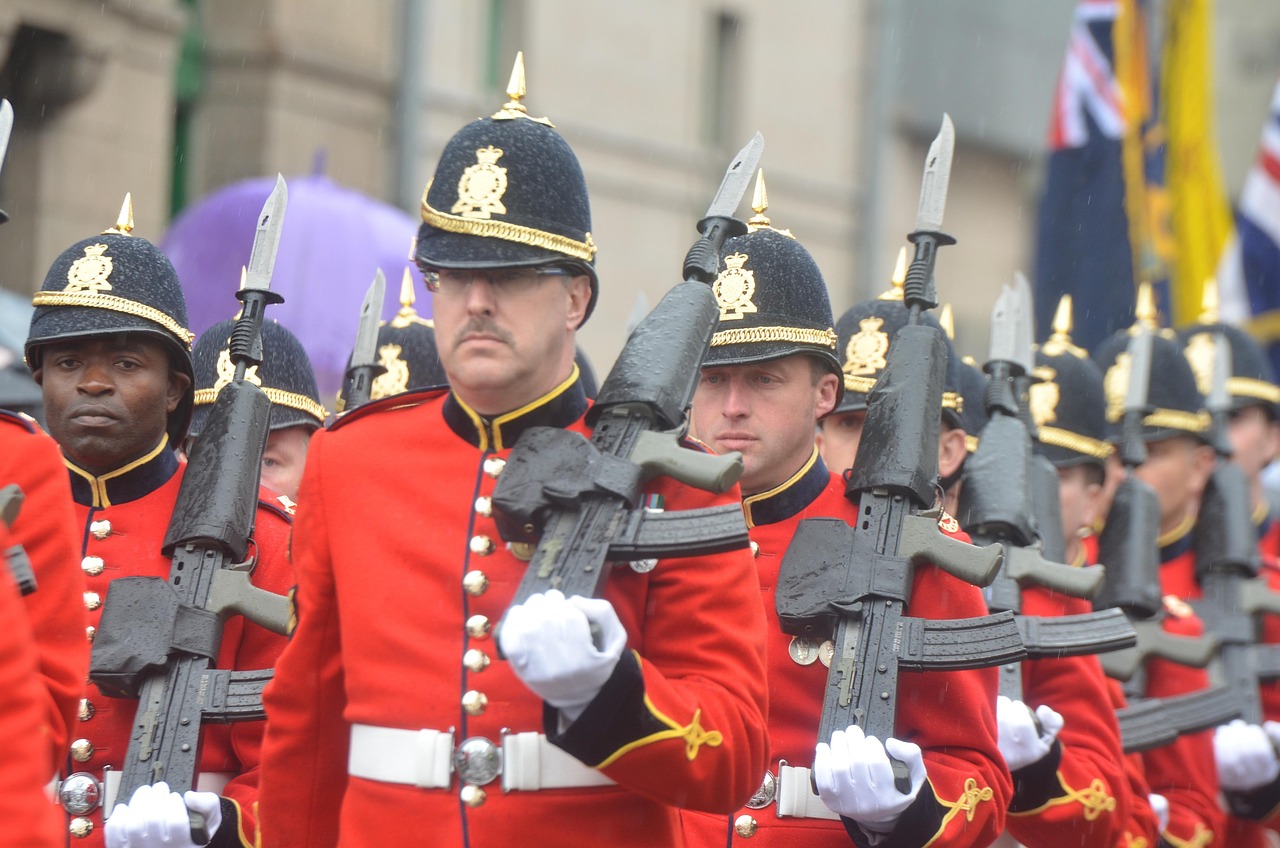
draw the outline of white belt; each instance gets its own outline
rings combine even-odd
[[[451,787],[455,752],[452,732],[429,730],[409,730],[352,724],[348,770],[350,775],[376,781],[411,785],[429,789],[445,789]],[[567,788],[611,785],[613,781],[596,769],[589,767],[547,741],[544,735],[536,732],[506,733],[502,738],[498,767],[504,791],[531,791],[546,788]]]
[[[783,817],[810,818],[838,820],[840,816],[828,808],[812,788],[810,768],[788,766],[780,763],[777,793],[778,816]]]

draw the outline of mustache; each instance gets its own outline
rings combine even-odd
[[[482,334],[492,336],[509,345],[514,345],[514,339],[510,333],[490,320],[482,318],[471,318],[455,335],[454,344],[456,346],[462,343],[469,334]]]

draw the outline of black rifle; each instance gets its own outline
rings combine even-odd
[[[954,135],[949,118],[944,118],[943,129],[929,151],[916,229],[912,236],[918,250],[903,288],[911,322],[896,333],[887,363],[869,397],[862,438],[845,493],[857,506],[857,528],[836,517],[801,520],[781,564],[775,602],[784,632],[823,641],[831,637],[835,647],[826,682],[818,734],[819,742],[829,741],[833,732],[855,724],[882,741],[894,735],[899,670],[960,670],[1004,664],[1026,656],[1011,613],[948,622],[907,617],[916,566],[929,562],[970,583],[985,585],[993,579],[1001,561],[999,546],[975,547],[946,536],[938,525],[943,513],[935,510],[940,414],[946,353],[943,332],[920,322],[921,311],[937,306],[932,273],[936,247],[955,241],[940,231]],[[911,788],[905,764],[891,758],[897,787],[905,794]]]
[[[1216,686],[1174,697],[1143,699],[1116,712],[1124,753],[1136,753],[1170,744],[1180,735],[1196,732],[1223,724],[1241,715],[1240,707],[1230,690],[1224,686]]]
[[[249,273],[237,296],[244,306],[230,338],[230,357],[236,367],[235,378],[219,392],[202,433],[191,451],[162,549],[172,562],[169,580],[144,577],[120,578],[111,583],[104,605],[99,635],[91,652],[90,678],[106,696],[138,699],[134,729],[124,761],[116,803],[126,803],[138,787],[164,781],[177,793],[193,788],[199,762],[202,723],[264,719],[260,693],[272,670],[235,671],[213,668],[220,650],[224,620],[236,613],[279,634],[287,633],[291,621],[288,600],[252,586],[249,578],[257,560],[249,555],[257,506],[261,463],[268,432],[270,401],[260,387],[245,379],[246,370],[263,362],[261,330],[265,305],[284,300],[268,288],[285,204],[284,180],[280,178],[260,217]],[[203,816],[191,812],[191,833],[197,844],[209,841]]]
[[[720,248],[728,237],[746,232],[746,224],[732,217],[758,162],[764,141],[758,133],[731,163],[706,217],[698,224],[701,236],[684,261],[684,281],[673,288],[631,334],[586,418],[593,431],[590,440],[573,431],[546,427],[530,428],[515,443],[492,497],[495,520],[503,540],[537,545],[512,605],[554,588],[569,596],[598,597],[609,571],[606,563],[631,561],[637,570],[647,569],[658,558],[708,554],[746,547],[750,541],[740,505],[667,512],[642,507],[643,483],[661,474],[716,493],[726,491],[742,473],[741,453],[711,456],[678,445],[719,312],[710,284],[716,277]]]
[[[1120,611],[1101,611],[1040,619],[1021,615],[1023,589],[1033,586],[1043,586],[1073,597],[1090,598],[1100,584],[1105,570],[1098,564],[1079,568],[1046,559],[1041,552],[1043,533],[1036,528],[1035,497],[1057,503],[1058,477],[1055,470],[1032,451],[1030,414],[1018,400],[1018,382],[1029,379],[1032,365],[1030,285],[1020,274],[1014,289],[1006,287],[998,299],[992,314],[991,356],[985,368],[989,378],[984,400],[989,419],[981,434],[978,450],[966,463],[964,484],[960,494],[959,521],[977,544],[992,543],[1001,545],[1005,563],[985,592],[989,611],[1016,613],[1029,658],[1059,658],[1115,650],[1133,645],[1137,638]],[[1022,700],[1023,690],[1020,663],[1001,668],[1000,692],[1013,700]]]

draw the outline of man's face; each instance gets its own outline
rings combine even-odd
[[[838,378],[829,373],[816,380],[809,355],[795,354],[778,359],[745,365],[714,366],[703,369],[691,415],[695,436],[720,453],[737,450],[743,453],[745,470],[740,482],[743,494],[756,494],[779,485],[800,469],[813,451],[816,420],[834,407]]]
[[[442,272],[442,283],[434,293],[433,312],[440,358],[454,392],[481,414],[494,415],[512,410],[548,392],[569,375],[574,349],[574,331],[583,319],[590,296],[590,279],[586,276],[539,276],[531,268]]]
[[[262,460],[261,484],[296,501],[304,468],[308,445],[314,431],[309,427],[296,426],[270,431]]]
[[[1247,406],[1232,414],[1228,430],[1233,452],[1232,460],[1242,469],[1250,482],[1256,481],[1264,468],[1271,462],[1280,446],[1280,429],[1275,422],[1260,406]]]
[[[1060,502],[1064,540],[1067,550],[1071,551],[1081,529],[1092,528],[1102,496],[1102,486],[1086,466],[1076,465],[1058,469],[1060,488]]]
[[[1177,527],[1195,508],[1213,467],[1213,451],[1190,435],[1178,435],[1165,439],[1147,442],[1147,460],[1135,470],[1136,476],[1155,490],[1160,506],[1162,533]]]
[[[138,333],[122,333],[49,344],[43,347],[41,365],[33,375],[42,388],[48,429],[70,461],[98,475],[142,456],[155,447],[166,430],[168,415],[175,410],[190,384],[189,376],[171,369],[165,343]]]
[[[866,410],[853,411],[830,414],[819,423],[818,443],[824,462],[830,470],[840,473],[852,467],[858,450],[866,417]]]

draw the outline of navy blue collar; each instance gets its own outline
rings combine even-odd
[[[808,461],[790,478],[779,486],[762,493],[744,497],[743,510],[749,527],[759,526],[781,522],[799,513],[810,505],[822,492],[831,481],[831,476],[815,447]]]
[[[1160,551],[1160,561],[1163,565],[1193,549],[1194,545],[1194,535],[1195,519],[1193,515],[1187,518],[1182,524],[1168,533],[1159,537],[1157,541]]]
[[[156,447],[146,454],[107,473],[96,475],[80,467],[64,457],[64,463],[69,470],[72,493],[76,503],[88,507],[103,508],[139,499],[153,492],[169,480],[177,470],[179,463],[175,453],[168,445],[168,437],[164,436]]]
[[[568,427],[584,415],[589,407],[576,364],[569,377],[547,394],[515,410],[490,418],[480,415],[451,391],[443,405],[444,420],[457,435],[482,451],[501,451],[511,448],[522,433],[531,427],[546,426],[561,428]]]

